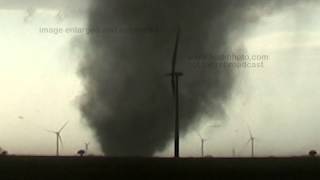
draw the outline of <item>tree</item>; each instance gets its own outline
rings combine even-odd
[[[83,149],[80,150],[76,153],[79,154],[82,158],[84,156],[85,152],[85,150],[81,150]]]
[[[309,156],[311,157],[315,157],[317,155],[317,151],[313,150],[309,151]]]
[[[2,148],[0,146],[0,155],[5,156],[9,153],[8,152]]]
[[[5,150],[1,152],[1,155],[5,156],[9,153]]]

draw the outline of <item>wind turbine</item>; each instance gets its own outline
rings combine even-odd
[[[61,135],[62,130],[65,128],[68,123],[68,121],[57,131],[53,131],[47,130],[47,131],[56,135],[56,156],[59,156],[59,143],[60,145],[60,142],[63,147],[63,143]]]
[[[175,131],[174,150],[174,157],[178,158],[179,156],[179,78],[184,75],[183,74],[182,72],[176,72],[176,64],[179,46],[180,36],[180,26],[177,31],[175,45],[174,51],[172,59],[172,69],[171,73],[166,74],[166,76],[170,76],[171,78],[171,82],[173,94],[175,98]]]
[[[232,156],[235,157],[237,156],[237,152],[236,148],[234,144],[234,141],[233,143],[232,152]],[[237,137],[238,130],[236,130],[238,129],[234,130],[234,133],[235,137],[233,138]]]
[[[201,136],[201,135],[197,130],[196,133],[200,139],[201,141],[201,157],[204,157],[204,148],[205,142],[208,140],[202,137],[204,136]]]
[[[232,149],[232,157],[236,157],[236,148],[234,146]]]
[[[247,143],[250,143],[251,141],[251,157],[254,157],[255,155],[255,139],[257,138],[254,137],[249,125],[247,124],[248,131],[249,135],[249,139]]]
[[[206,143],[209,139],[204,138],[200,133],[200,132],[195,130],[196,134],[197,134],[201,141],[201,157],[204,157],[204,151],[205,141]],[[204,128],[218,128],[222,126],[218,124],[211,124],[213,125],[209,125]]]
[[[88,156],[89,144],[91,143],[88,142],[86,143],[85,144],[85,152]]]

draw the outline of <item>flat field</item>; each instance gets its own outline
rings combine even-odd
[[[23,156],[4,156],[0,158],[0,180],[22,180],[26,179],[35,180],[68,180],[74,179],[78,180],[87,179],[110,179],[114,180],[123,179],[193,179],[195,180],[206,179],[273,179],[320,179],[320,159],[307,157],[277,158],[182,158],[178,159],[170,158],[122,158],[100,157],[57,157]]]

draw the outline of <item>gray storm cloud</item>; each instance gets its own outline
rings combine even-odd
[[[85,59],[81,65],[80,72],[85,84],[86,92],[83,97],[81,105],[81,112],[95,132],[104,152],[108,155],[117,156],[152,156],[155,152],[164,150],[173,137],[174,124],[173,107],[173,98],[170,79],[163,75],[171,71],[171,64],[177,24],[181,27],[181,39],[179,48],[177,69],[182,72],[180,95],[181,99],[181,135],[185,134],[190,126],[200,122],[201,116],[218,117],[224,117],[223,103],[227,102],[237,76],[236,69],[207,67],[205,64],[195,63],[191,57],[202,57],[207,54],[227,54],[232,52],[231,48],[236,44],[241,44],[241,35],[250,24],[257,21],[259,17],[277,7],[285,5],[287,1],[226,0],[204,0],[200,1],[170,0],[132,0],[94,0],[91,4],[88,27],[94,30],[89,37],[89,43],[85,50]],[[209,59],[215,61],[222,59]]]
[[[67,1],[61,0],[27,0],[29,1],[21,0],[13,0],[9,1],[5,0],[0,0],[0,10],[14,10],[25,11],[26,16],[24,17],[24,21],[27,22],[31,21],[33,17],[36,17],[39,9],[44,10],[52,10],[57,11],[61,14],[56,14],[59,15],[74,17],[78,17],[87,16],[89,4],[90,0],[71,0]]]
[[[61,0],[27,0],[29,1],[21,0],[9,0],[11,1],[4,0],[0,0],[0,9],[19,9],[36,8],[52,9],[75,8],[81,8],[85,9],[88,7],[89,1],[90,0],[71,0],[67,1]]]

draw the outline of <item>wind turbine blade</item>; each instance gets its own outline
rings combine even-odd
[[[246,122],[247,127],[250,138],[253,138],[253,134],[250,127],[248,123]]]
[[[45,129],[45,131],[51,133],[56,134],[57,132]]]
[[[249,129],[249,133],[251,138],[253,138],[253,134],[249,126],[248,125]]]
[[[201,140],[202,139],[203,139],[201,135],[198,131],[195,131],[195,132]]]
[[[251,141],[251,139],[249,139],[246,143],[246,147]]]
[[[65,128],[69,121],[67,121],[60,129],[58,132],[60,132]]]
[[[173,93],[175,93],[175,80],[176,66],[178,51],[179,47],[180,33],[180,28],[179,26],[177,31],[175,45],[173,56],[172,59],[172,67],[171,78],[171,82]]]

